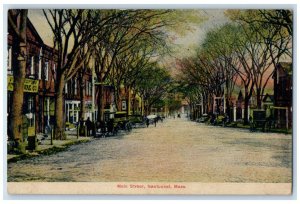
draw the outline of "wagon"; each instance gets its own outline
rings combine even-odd
[[[266,112],[265,110],[257,109],[255,110],[253,110],[253,116],[252,120],[250,117],[250,129],[251,131],[255,131],[257,128],[261,128],[263,132],[264,130],[265,132],[266,126]]]
[[[114,114],[114,128],[118,130],[125,130],[130,131],[132,128],[131,122],[129,120],[127,116],[127,113],[124,111],[119,111]]]

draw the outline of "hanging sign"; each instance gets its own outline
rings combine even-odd
[[[28,79],[26,77],[24,84],[24,92],[32,93],[36,93],[38,92],[38,88],[39,82],[38,80]],[[8,91],[13,91],[14,87],[14,80],[13,76],[8,76],[8,88],[7,86]]]

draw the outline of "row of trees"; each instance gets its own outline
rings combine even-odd
[[[236,85],[242,87],[244,98],[244,123],[248,123],[248,110],[249,100],[255,91],[256,96],[257,108],[261,108],[262,104],[262,98],[266,90],[267,85],[273,74],[274,68],[280,60],[287,60],[291,61],[292,55],[292,12],[289,10],[228,10],[224,13],[229,17],[230,22],[223,25],[208,32],[203,42],[199,47],[196,56],[185,58],[181,60],[181,71],[179,78],[187,88],[193,85],[193,89],[187,89],[186,93],[192,105],[198,104],[201,99],[209,106],[212,106],[212,100],[213,96],[221,96],[225,95],[226,101],[224,105],[228,106],[230,103],[230,99]],[[224,107],[229,112],[229,108]]]
[[[163,98],[165,93],[171,89],[171,75],[157,62],[166,54],[170,52],[168,44],[170,40],[168,33],[177,33],[184,34],[183,30],[188,30],[188,24],[204,21],[195,9],[188,12],[181,10],[96,10],[74,9],[51,9],[42,11],[52,33],[54,53],[57,63],[55,74],[55,138],[64,138],[64,89],[66,83],[76,76],[80,82],[80,94],[83,101],[84,85],[83,76],[89,67],[94,69],[99,86],[98,90],[98,107],[102,107],[103,84],[108,83],[115,87],[115,97],[118,101],[120,86],[124,86],[127,90],[132,90],[135,94],[140,92],[145,102],[147,112],[152,106]],[[28,10],[22,10],[9,10],[8,15],[9,25],[13,30],[13,53],[19,56],[14,57],[18,62],[14,68],[14,88],[12,110],[9,121],[10,125],[9,134],[13,138],[22,142],[21,128],[22,124],[23,89],[25,77],[27,56],[26,49],[26,36]],[[82,118],[85,111],[82,104],[80,113]],[[98,111],[98,119],[102,120],[102,111]]]

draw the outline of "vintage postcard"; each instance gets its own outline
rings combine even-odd
[[[287,8],[233,9],[71,9],[7,9],[7,64],[6,68],[7,84],[7,184],[9,194],[82,194],[229,195],[291,195],[293,182],[293,106],[293,21],[294,11],[292,6]]]

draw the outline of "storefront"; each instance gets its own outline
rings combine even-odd
[[[72,123],[75,124],[73,123],[78,123],[79,121],[80,104],[80,101],[74,100],[66,100],[65,103],[66,118],[66,122]]]
[[[36,115],[37,109],[36,111],[37,104],[37,100],[36,102],[38,91],[38,87],[39,81],[37,80],[29,79],[25,79],[24,86],[24,92],[23,113],[23,120],[24,126],[28,127],[27,131],[26,133],[22,132],[26,135],[27,132],[27,136],[32,136],[36,135]],[[13,76],[8,76],[8,87],[7,85],[8,91],[8,115],[11,112],[12,96],[14,88],[14,80]]]

